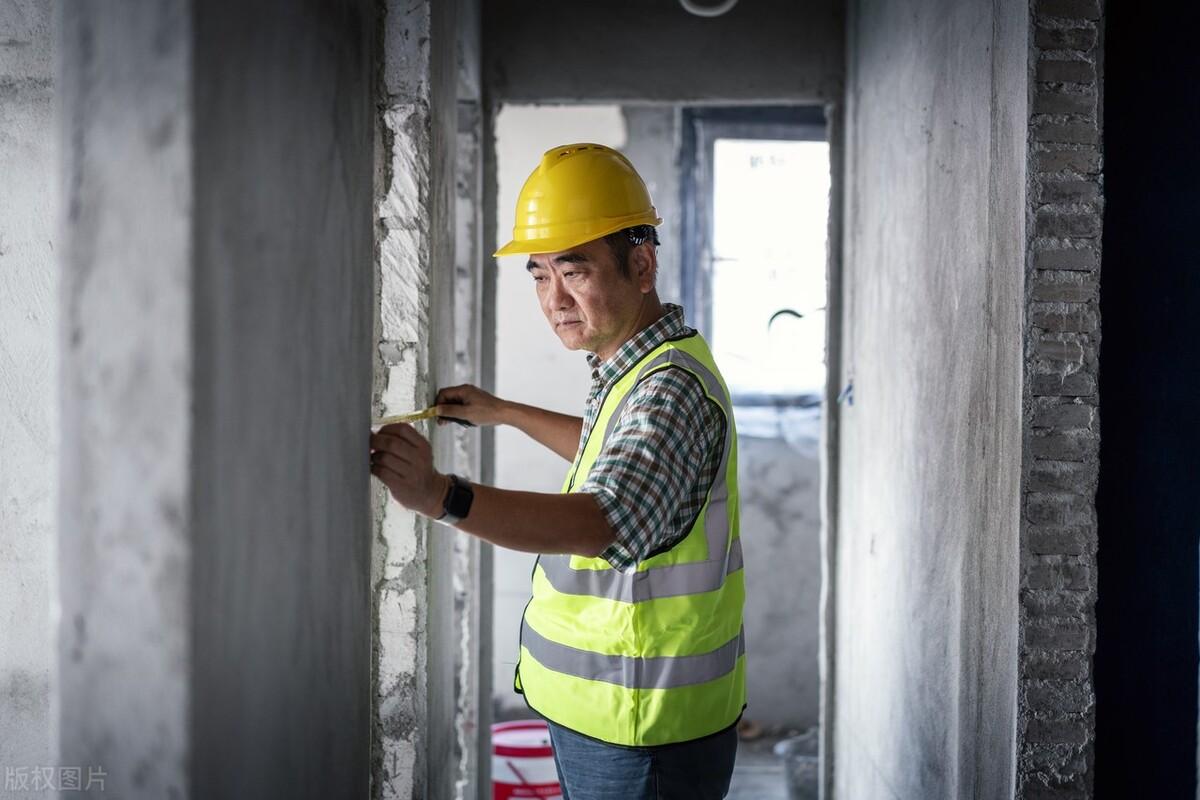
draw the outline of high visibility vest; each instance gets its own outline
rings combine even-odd
[[[515,686],[533,710],[556,723],[602,741],[629,746],[645,746],[687,741],[720,731],[736,722],[745,705],[745,646],[742,622],[744,586],[739,528],[736,441],[730,396],[705,341],[697,334],[659,345],[610,386],[597,418],[561,489],[567,494],[583,483],[637,382],[660,369],[681,368],[692,374],[726,419],[721,463],[703,507],[685,537],[667,550],[644,560],[627,572],[615,570],[606,560],[575,555],[540,555],[532,573],[533,596],[524,613]]]

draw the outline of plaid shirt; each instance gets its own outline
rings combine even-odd
[[[630,391],[629,400],[578,492],[592,493],[615,534],[615,541],[600,555],[618,570],[627,570],[651,555],[670,547],[686,536],[704,504],[720,463],[725,433],[725,420],[718,406],[710,400],[694,376],[682,369],[667,367],[643,378]],[[593,379],[586,407],[579,447],[581,451],[594,425],[608,387],[665,340],[695,333],[684,324],[683,308],[666,303],[666,314],[630,339],[606,362],[588,353]]]

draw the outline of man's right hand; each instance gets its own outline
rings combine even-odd
[[[435,400],[439,425],[446,424],[448,418],[461,419],[479,426],[505,424],[512,425],[569,462],[575,457],[581,436],[582,419],[519,403],[503,400],[473,385],[466,384],[439,389]]]
[[[445,417],[464,420],[479,426],[502,424],[502,412],[507,404],[502,400],[470,383],[440,389],[435,399],[439,426],[449,422]]]

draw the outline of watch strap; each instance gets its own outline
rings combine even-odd
[[[443,501],[443,513],[437,520],[450,525],[455,525],[468,516],[473,500],[473,490],[470,484],[464,479],[454,474],[449,474],[450,486]]]

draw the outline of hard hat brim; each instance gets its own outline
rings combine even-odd
[[[636,220],[622,219],[609,226],[602,227],[597,231],[590,231],[584,236],[577,235],[524,239],[514,239],[493,253],[493,257],[561,252],[598,239],[626,228],[641,225],[662,225],[663,219],[653,215],[642,215]]]

